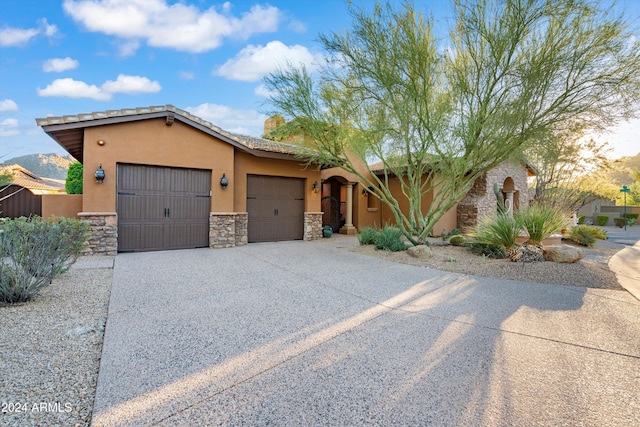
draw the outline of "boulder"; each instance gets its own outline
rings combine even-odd
[[[586,254],[584,250],[580,248],[573,246],[562,244],[558,245],[554,245],[548,246],[544,248],[544,259],[548,261],[560,263],[573,263],[583,259]]]
[[[433,254],[431,249],[429,246],[425,245],[416,245],[418,246],[414,246],[407,249],[407,253],[411,256],[415,258],[425,259],[427,258],[431,258]]]

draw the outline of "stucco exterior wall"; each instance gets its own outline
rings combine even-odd
[[[278,159],[261,158],[236,150],[233,180],[229,185],[233,195],[233,204],[235,212],[246,212],[247,182],[247,175],[251,174],[284,177],[300,178],[305,179],[305,212],[319,212],[321,209],[321,192],[315,193],[312,189],[312,185],[316,180],[320,186],[321,178],[319,168],[312,166],[307,167],[300,161],[293,161]]]
[[[203,169],[212,170],[211,196],[211,212],[233,212],[233,192],[221,188],[218,181],[224,172],[229,177],[234,175],[234,147],[176,120],[171,126],[166,126],[164,118],[85,128],[84,133],[84,175],[82,212],[116,212],[116,180],[117,163],[126,163]],[[96,183],[94,173],[101,163],[106,176],[103,184]],[[97,141],[104,141],[104,145],[99,145]]]
[[[69,218],[78,218],[78,213],[82,211],[82,205],[83,195],[79,194],[46,194],[41,196],[42,198],[42,217],[45,218],[55,216]]]

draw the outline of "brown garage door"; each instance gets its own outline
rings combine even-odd
[[[303,239],[304,209],[304,179],[265,176],[257,175],[248,175],[247,182],[248,242],[259,242],[294,240]]]
[[[119,164],[117,170],[118,251],[145,251],[207,247],[209,230],[210,194],[211,170],[201,170],[138,165]]]

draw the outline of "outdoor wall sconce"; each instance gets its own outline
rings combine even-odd
[[[103,183],[103,182],[105,178],[105,172],[102,167],[102,164],[100,164],[98,169],[96,170],[95,174],[96,182],[99,183]]]
[[[220,180],[220,184],[223,190],[227,188],[229,183],[228,178],[227,178],[225,173],[224,172]]]
[[[106,145],[105,144],[105,141],[101,139],[102,140],[98,140],[97,143],[97,145],[102,146]]]
[[[315,181],[312,185],[312,189],[314,193],[318,193],[319,191],[319,185],[317,181]]]

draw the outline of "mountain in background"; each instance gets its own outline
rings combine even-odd
[[[640,170],[640,153],[634,156],[627,156],[612,161],[611,164],[612,169],[606,174],[611,180],[613,184],[620,186],[633,184],[634,180],[631,175],[631,171],[636,170]]]
[[[48,154],[33,154],[21,156],[5,160],[1,163],[8,164],[18,164],[32,173],[40,177],[47,178],[66,180],[69,165],[76,161],[72,156],[61,156],[58,154],[50,153]]]

